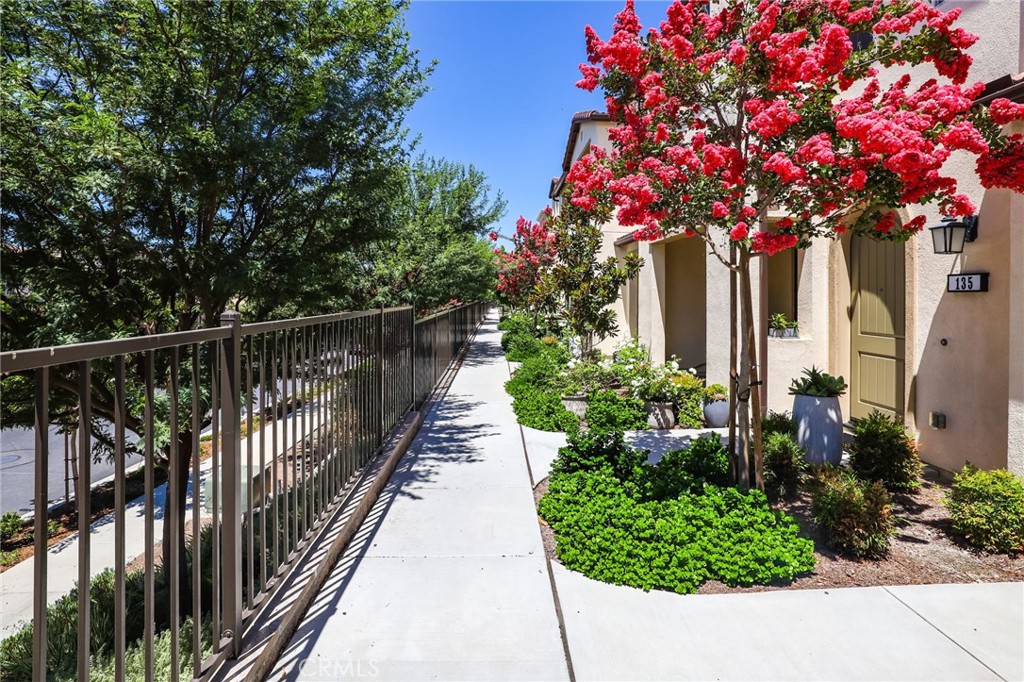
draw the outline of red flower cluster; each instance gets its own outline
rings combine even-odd
[[[760,231],[754,233],[752,240],[751,249],[753,253],[764,253],[770,256],[774,255],[789,248],[795,247],[798,242],[798,236],[791,234],[772,233],[768,232]]]
[[[605,219],[614,214],[622,225],[635,227],[638,239],[658,238],[667,232],[701,233],[714,227],[754,252],[773,254],[814,237],[841,234],[848,226],[842,218],[857,204],[935,202],[948,215],[962,215],[975,209],[942,168],[955,151],[978,154],[978,173],[984,187],[1009,187],[1024,192],[1024,136],[1000,136],[999,125],[1024,119],[1024,105],[996,99],[985,113],[974,107],[983,85],[963,86],[971,60],[963,51],[978,39],[954,25],[961,11],[944,12],[921,0],[760,0],[752,13],[744,0],[724,0],[711,15],[699,0],[675,0],[659,27],[642,34],[631,0],[627,0],[607,43],[587,27],[588,64],[581,65],[581,88],[605,87],[609,112],[617,124],[610,130],[611,152],[593,149],[573,166],[568,176],[571,206]],[[886,66],[932,62],[943,77],[914,85],[908,74],[884,90],[869,62],[853,56],[850,31],[873,31],[886,53],[864,53]],[[777,222],[778,233],[756,231],[755,217],[764,214],[764,200],[788,210],[792,217]],[[873,225],[853,228],[897,239],[895,217],[891,212]],[[903,232],[916,232],[924,226],[923,216],[904,224]],[[857,82],[863,85],[853,97],[843,95]],[[740,115],[720,103],[739,104]]]
[[[513,238],[514,247],[510,253],[498,248],[495,252],[499,259],[499,272],[497,289],[514,302],[520,301],[532,291],[542,272],[552,265],[557,257],[554,232],[549,230],[544,220],[536,223],[521,217],[517,220],[515,236]],[[550,214],[550,209],[546,209],[546,214]]]

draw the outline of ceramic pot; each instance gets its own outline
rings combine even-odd
[[[563,396],[561,400],[564,407],[570,412],[582,419],[584,418],[588,404],[587,396]]]
[[[793,418],[797,428],[797,442],[806,452],[806,459],[812,466],[819,467],[825,464],[838,465],[842,458],[843,421],[838,397],[818,397],[802,395],[794,395]]]
[[[726,400],[720,400],[705,404],[703,411],[705,421],[708,427],[717,428],[728,426],[729,408],[729,402]]]

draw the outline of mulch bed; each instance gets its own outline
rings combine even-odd
[[[744,587],[730,587],[717,581],[708,581],[698,590],[698,594],[716,594],[797,589],[821,589],[849,587],[957,583],[1024,581],[1024,555],[1011,556],[984,552],[972,547],[954,533],[948,513],[941,501],[949,489],[949,482],[942,480],[932,469],[926,469],[920,489],[913,494],[894,494],[892,510],[896,521],[896,533],[892,538],[889,556],[882,560],[861,560],[840,555],[828,548],[814,524],[810,509],[810,497],[805,491],[794,501],[778,503],[776,507],[793,516],[800,526],[802,535],[814,540],[817,563],[814,570],[790,583]],[[554,533],[543,520],[539,518],[545,553],[550,560],[556,561]],[[536,486],[534,493],[536,502],[547,492],[548,482],[546,478]]]

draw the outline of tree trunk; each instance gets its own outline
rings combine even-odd
[[[732,480],[738,483],[740,479],[739,460],[738,454],[742,451],[738,448],[737,437],[737,366],[738,356],[737,345],[738,341],[737,328],[737,276],[735,270],[730,269],[729,330],[730,347],[728,392],[729,398],[729,451]],[[729,261],[731,265],[736,265],[737,250],[735,242],[730,241]]]
[[[172,589],[177,589],[179,595],[179,617],[190,614],[192,602],[190,586],[191,575],[186,566],[186,536],[185,531],[188,494],[187,489],[193,455],[199,455],[192,452],[192,430],[188,429],[178,433],[178,451],[177,466],[172,470],[168,460],[167,481],[167,493],[165,497],[165,507],[162,522],[162,536],[161,561],[168,586],[166,593],[167,601],[165,605],[166,613],[171,614],[170,594]],[[171,532],[177,533],[179,575],[177,586],[170,585],[171,547]],[[176,529],[172,527],[170,510],[173,505],[176,510],[179,523]],[[194,482],[193,504],[199,504],[199,481]],[[173,476],[176,481],[176,498],[172,500],[170,496],[170,483]],[[200,529],[193,527],[193,533],[198,533]]]
[[[738,422],[740,445],[740,483],[742,488],[755,488],[764,491],[760,400],[757,347],[755,337],[750,266],[751,258],[749,251],[741,250],[739,258],[739,275],[742,330],[741,337],[740,367],[738,392],[741,399]]]

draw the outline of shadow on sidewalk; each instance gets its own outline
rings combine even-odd
[[[276,679],[294,681],[300,679],[303,664],[308,658],[328,621],[344,613],[339,611],[340,602],[372,544],[394,502],[400,497],[422,500],[422,495],[414,493],[409,488],[426,483],[436,482],[446,466],[453,464],[470,465],[484,461],[486,455],[474,446],[474,441],[494,433],[493,425],[478,423],[466,423],[465,417],[483,403],[445,394],[434,406],[409,450],[399,463],[367,517],[336,564],[280,659],[292,663],[286,675]],[[344,650],[344,645],[339,643],[339,649]]]
[[[501,370],[506,369],[503,365],[505,359],[504,352],[500,345],[501,332],[491,327],[480,327],[470,352],[462,362],[463,367],[477,367],[502,363]]]

